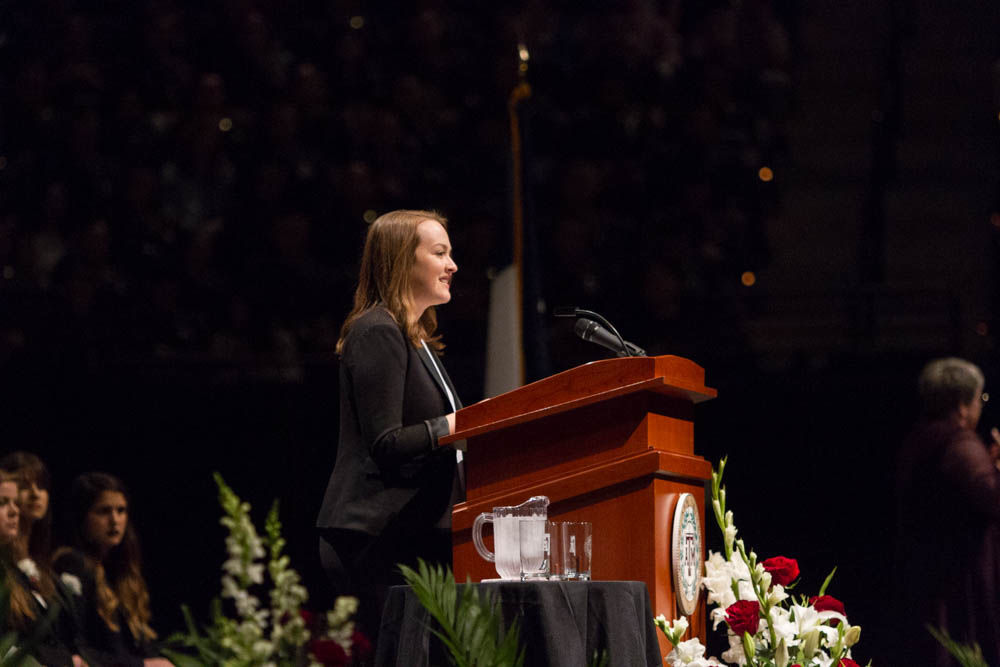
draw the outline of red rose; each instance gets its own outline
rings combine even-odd
[[[322,638],[313,640],[309,644],[309,650],[315,660],[322,665],[329,667],[345,665],[349,664],[349,658],[338,643],[330,639]]]
[[[796,560],[780,556],[776,556],[765,560],[761,563],[765,570],[772,575],[772,583],[786,586],[793,582],[800,574],[799,568]]]
[[[833,611],[846,616],[846,612],[843,603],[834,597],[829,595],[823,595],[821,596],[814,596],[810,598],[809,603],[816,611]]]
[[[834,597],[829,595],[823,595],[810,597],[809,603],[817,612],[827,611],[834,611],[846,617],[846,612],[843,603]],[[833,627],[839,626],[839,619],[831,619],[829,624]]]
[[[744,632],[754,635],[758,630],[760,618],[759,603],[756,601],[739,600],[726,609],[727,621],[735,635],[742,637]]]
[[[860,667],[860,665],[856,662],[851,659],[847,658],[841,658],[838,664],[838,667]]]
[[[363,659],[366,659],[372,652],[373,647],[369,639],[359,631],[356,629],[352,636],[352,654],[358,656]]]

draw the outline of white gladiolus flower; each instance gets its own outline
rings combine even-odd
[[[775,584],[767,593],[767,599],[770,605],[776,605],[785,600],[789,597],[783,586],[779,584]]]
[[[723,608],[728,607],[736,601],[731,584],[733,573],[729,563],[718,553],[709,552],[709,558],[705,564],[705,573],[702,582],[707,591],[707,595],[709,604],[716,604]]]
[[[749,567],[738,552],[734,552],[730,560],[730,566],[732,569],[733,577],[740,580],[749,582],[751,579],[751,575]]]
[[[726,546],[727,550],[732,550],[737,532],[736,526],[729,525],[724,530],[724,542]]]
[[[341,596],[336,599],[334,612],[342,616],[352,616],[357,612],[359,603],[358,599],[356,597],[348,596]]]
[[[725,662],[740,665],[746,665],[747,661],[745,653],[743,648],[742,639],[729,631],[728,637],[730,648],[722,653],[722,658]]]
[[[671,653],[666,656],[666,664],[670,667],[726,667],[721,663],[715,658],[704,658],[705,647],[695,638],[678,644]]]
[[[752,584],[749,580],[741,580],[738,585],[741,600],[750,601],[757,601],[758,599]]]
[[[667,658],[671,663],[671,665],[691,665],[694,661],[703,659],[706,650],[697,637],[677,644]]]

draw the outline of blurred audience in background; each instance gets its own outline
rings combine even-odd
[[[794,2],[624,2],[609,10],[602,2],[519,2],[498,7],[430,1],[361,11],[353,2],[248,2],[194,5],[173,0],[98,3],[43,0],[9,9],[0,43],[0,296],[0,366],[37,369],[40,363],[82,370],[129,364],[168,374],[188,364],[224,380],[247,375],[285,382],[299,380],[310,364],[332,362],[337,323],[349,306],[338,295],[349,294],[365,223],[386,210],[444,201],[467,266],[480,268],[469,288],[484,282],[508,227],[509,140],[505,98],[516,81],[516,43],[528,45],[533,96],[523,109],[528,135],[526,163],[530,208],[547,259],[543,285],[549,303],[573,303],[632,317],[628,331],[654,353],[663,339],[675,353],[692,354],[722,317],[738,333],[740,274],[768,262],[763,228],[778,196],[758,168],[783,159],[796,19]],[[450,315],[449,330],[476,329],[484,307],[472,298]]]

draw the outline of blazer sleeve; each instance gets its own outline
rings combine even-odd
[[[446,418],[441,416],[406,425],[402,423],[408,356],[407,343],[401,331],[395,324],[379,323],[358,332],[345,345],[342,361],[346,368],[351,401],[358,420],[361,434],[374,461],[381,466],[396,466],[433,451],[439,437],[447,435],[448,429]]]

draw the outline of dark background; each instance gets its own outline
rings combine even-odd
[[[219,470],[261,518],[273,498],[280,498],[290,552],[320,607],[328,603],[311,527],[335,454],[337,426],[336,336],[348,307],[366,221],[393,208],[436,208],[447,214],[459,269],[452,303],[439,311],[448,368],[466,404],[482,399],[489,276],[503,264],[509,240],[510,169],[507,97],[517,80],[516,44],[529,46],[532,98],[523,107],[529,220],[539,243],[545,348],[553,373],[603,355],[547,314],[554,305],[575,305],[599,311],[652,354],[677,353],[701,363],[720,398],[699,408],[695,448],[710,461],[730,455],[730,501],[743,537],[761,554],[798,557],[809,592],[838,564],[831,591],[864,628],[859,655],[892,664],[884,618],[895,611],[886,587],[892,555],[892,454],[915,416],[914,376],[929,358],[955,353],[995,374],[994,319],[1000,222],[1000,24],[994,3],[907,1],[597,1],[385,3],[227,0],[222,2],[40,0],[0,4],[0,412],[4,450],[30,449],[45,457],[55,475],[54,504],[74,475],[90,468],[115,472],[130,484],[160,630],[178,629],[180,601],[202,613],[218,588],[224,541],[211,473]],[[983,430],[1000,421],[990,403],[983,416]]]

